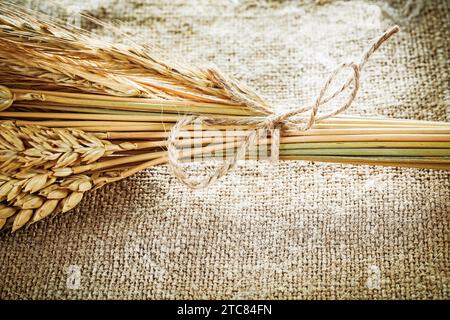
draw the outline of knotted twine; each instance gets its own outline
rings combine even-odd
[[[261,128],[271,132],[271,158],[273,162],[279,158],[280,132],[281,127],[306,132],[316,123],[337,115],[348,109],[354,100],[360,87],[360,72],[370,57],[382,44],[400,29],[397,25],[388,30],[374,42],[370,48],[364,53],[359,63],[350,62],[339,65],[330,75],[323,85],[315,101],[312,105],[277,114],[272,109],[267,107],[261,98],[254,93],[248,94],[248,90],[241,90],[242,86],[235,81],[226,77],[214,68],[209,70],[216,80],[229,94],[233,100],[253,111],[267,114],[266,118],[252,117],[240,119],[228,119],[212,118],[204,116],[187,116],[178,121],[169,133],[167,144],[168,150],[168,164],[175,176],[182,182],[191,188],[196,189],[205,188],[225,175],[236,166],[238,160],[244,159],[246,152],[255,146],[256,139],[261,137]],[[201,178],[190,177],[183,168],[179,160],[179,153],[176,146],[176,142],[183,127],[195,122],[210,125],[247,125],[252,127],[238,147],[233,156],[226,158],[221,165],[214,170],[211,174]],[[345,102],[330,112],[323,114],[318,114],[319,108],[334,99],[347,89],[353,83],[351,92]],[[351,75],[343,85],[330,95],[326,96],[328,89],[340,72],[346,69],[351,69]],[[306,117],[307,121],[297,117],[310,110],[309,117]]]

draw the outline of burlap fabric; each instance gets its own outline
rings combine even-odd
[[[19,298],[150,298],[263,298],[313,299],[348,298],[449,298],[449,250],[450,174],[443,171],[385,168],[286,161],[274,166],[266,163],[243,162],[236,171],[206,190],[192,191],[176,181],[164,166],[152,169],[88,195],[76,210],[18,232],[0,235],[0,297],[4,299]],[[359,1],[344,2],[180,1],[97,0],[84,3],[66,0],[61,2],[66,11],[32,1],[28,2],[55,15],[68,17],[73,23],[81,23],[73,14],[81,10],[117,25],[138,41],[151,42],[191,63],[213,62],[225,72],[242,79],[280,108],[289,108],[312,100],[326,76],[340,62],[356,58],[373,38],[396,21],[402,28],[401,33],[376,53],[363,72],[362,89],[349,113],[435,120],[449,120],[449,50],[450,26],[448,1],[428,1],[422,6],[412,1],[391,3]],[[118,37],[113,30],[93,29],[103,37]]]

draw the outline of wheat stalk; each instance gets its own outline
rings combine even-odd
[[[189,67],[158,55],[150,48],[133,44],[126,46],[93,39],[90,34],[77,28],[58,25],[46,17],[10,4],[0,4],[0,229],[11,229],[15,231],[49,216],[69,211],[80,202],[84,193],[130,176],[139,171],[168,161],[167,144],[168,131],[181,119],[187,115],[201,115],[224,122],[207,125],[203,128],[201,141],[191,136],[195,126],[186,126],[179,136],[184,138],[175,143],[181,148],[191,147],[179,151],[179,158],[191,161],[194,155],[203,155],[207,158],[214,152],[218,155],[239,148],[255,125],[249,119],[260,122],[272,113],[264,100],[251,90],[224,76],[214,69]],[[342,116],[336,116],[314,124],[307,132],[282,127],[279,141],[280,159],[289,159],[358,164],[369,164],[442,169],[450,169],[450,127],[449,123]],[[257,147],[269,147],[274,140],[273,136],[258,140]],[[323,100],[329,101],[336,95],[330,95]],[[306,121],[308,117],[298,116]],[[91,18],[96,23],[103,24]]]

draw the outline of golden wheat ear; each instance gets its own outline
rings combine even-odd
[[[92,93],[120,96],[139,97],[191,102],[214,102],[227,104],[234,103],[233,95],[217,76],[217,72],[211,69],[202,70],[196,67],[192,67],[160,57],[147,46],[115,44],[107,41],[96,39],[87,32],[78,28],[66,27],[52,22],[49,18],[19,7],[0,3],[0,83],[10,87],[43,90]],[[262,104],[263,100],[247,88],[237,86],[238,90]],[[92,22],[99,24],[103,27],[108,26],[91,17]]]
[[[22,227],[36,222],[48,216],[69,211],[81,201],[84,193],[103,186],[108,183],[123,179],[146,167],[153,166],[147,162],[151,159],[155,165],[160,163],[164,152],[154,152],[128,156],[128,152],[141,148],[153,147],[153,145],[125,142],[115,144],[96,135],[79,130],[66,128],[49,128],[31,125],[18,125],[12,121],[2,121],[0,125],[0,230],[10,228],[14,231]]]
[[[13,122],[2,122],[0,128],[0,229],[10,228],[14,231],[28,224],[36,222],[54,213],[65,212],[76,206],[82,197],[83,193],[93,188],[94,184],[91,175],[74,174],[70,168],[85,163],[92,163],[104,156],[112,153],[111,143],[99,139],[92,135],[75,130],[65,129],[54,129],[32,126],[18,126]]]

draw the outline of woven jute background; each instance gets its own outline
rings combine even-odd
[[[0,299],[50,298],[150,298],[231,298],[345,299],[350,298],[449,298],[449,253],[450,173],[440,171],[310,163],[297,161],[281,161],[276,165],[246,161],[220,182],[205,190],[191,191],[174,179],[165,166],[152,169],[88,195],[77,209],[13,234],[0,234]],[[348,113],[449,121],[449,73],[450,6],[448,1],[405,2],[333,1],[146,1],[131,0],[59,1],[60,7],[30,0],[21,2],[90,29],[101,37],[116,39],[121,36],[112,28],[103,30],[83,21],[76,13],[85,12],[115,25],[137,42],[157,44],[162,50],[193,64],[213,63],[254,88],[278,108],[287,109],[312,100],[328,74],[338,63],[356,58],[387,26],[398,23],[403,30],[373,56],[362,74],[362,90]]]

